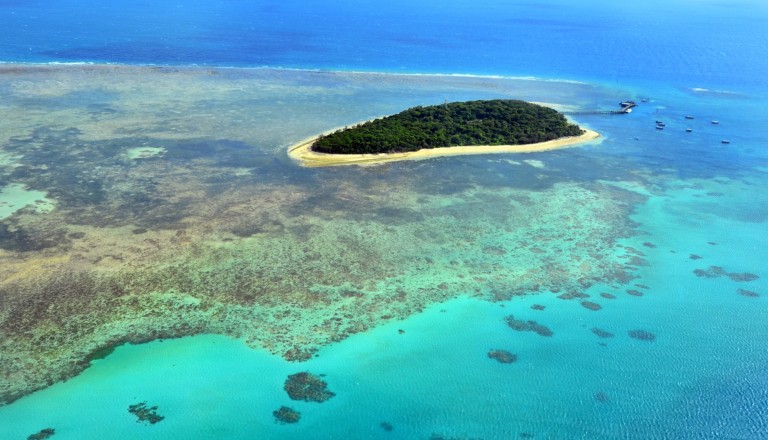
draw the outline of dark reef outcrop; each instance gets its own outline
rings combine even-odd
[[[589,301],[584,301],[580,304],[584,307],[590,310],[595,311],[601,310],[602,306],[596,303]]]
[[[652,342],[656,339],[656,335],[652,333],[645,330],[632,330],[628,332],[629,337],[640,340]]]
[[[506,350],[495,349],[489,351],[487,355],[489,358],[497,360],[500,363],[514,363],[517,359],[516,355]]]
[[[711,266],[706,269],[698,269],[694,270],[694,274],[698,277],[705,278],[716,278],[724,276],[736,282],[750,282],[759,279],[759,276],[755,274],[746,272],[742,273],[728,272],[724,268],[717,266]]]
[[[327,389],[327,382],[312,374],[307,372],[301,372],[289,376],[284,385],[285,390],[291,399],[312,402],[317,402],[322,403],[336,395]]]
[[[51,428],[47,428],[43,429],[37,433],[28,436],[26,440],[44,440],[49,438],[55,434],[55,429]]]
[[[285,406],[281,406],[278,410],[273,411],[273,414],[277,421],[281,423],[288,424],[292,424],[296,423],[300,421],[301,413],[289,407]]]
[[[604,338],[610,338],[614,337],[614,334],[605,330],[596,327],[591,329],[592,333],[593,333],[599,337]]]
[[[158,406],[148,406],[146,402],[141,402],[136,404],[130,405],[128,411],[133,414],[138,418],[137,422],[147,422],[151,424],[155,424],[163,420],[165,417],[158,414],[157,412]]]
[[[534,332],[542,336],[549,337],[553,336],[553,332],[547,327],[532,320],[524,321],[515,319],[513,315],[510,315],[505,318],[505,321],[510,328],[517,331],[529,331]]]

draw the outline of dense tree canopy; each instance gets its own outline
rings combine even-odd
[[[577,136],[585,133],[577,125],[569,123],[564,116],[553,109],[519,100],[484,100],[450,103],[434,106],[412,108],[397,114],[340,130],[328,135],[319,137],[312,147],[313,151],[337,154],[382,153],[415,151],[420,149],[468,145],[516,145],[536,143],[569,136]]]

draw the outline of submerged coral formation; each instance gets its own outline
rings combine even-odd
[[[284,387],[290,398],[294,400],[301,400],[311,402],[317,402],[321,403],[335,396],[335,393],[327,390],[327,382],[312,374],[307,372],[302,372],[291,375],[289,375],[285,382]]]
[[[599,337],[604,338],[611,338],[615,335],[614,334],[605,330],[596,327],[591,329],[592,333],[593,333]]]
[[[27,437],[27,440],[43,440],[47,439],[51,437],[55,434],[55,429],[51,428],[45,428],[38,432]]]
[[[749,290],[743,289],[738,289],[737,292],[739,295],[747,297],[751,297],[755,298],[760,296],[757,292]]]
[[[513,363],[517,360],[517,356],[509,351],[500,349],[495,349],[488,352],[488,358],[494,359],[500,363]]]
[[[653,341],[656,339],[656,335],[652,333],[645,330],[632,330],[627,332],[630,338],[646,341]]]
[[[406,77],[379,86],[365,80],[365,87],[384,87],[398,102],[370,102],[361,110],[356,75],[312,74],[340,87],[307,87],[307,73],[225,70],[211,76],[207,70],[128,67],[48,67],[29,72],[19,69],[0,76],[5,103],[0,109],[0,143],[15,163],[0,166],[0,179],[46,194],[55,210],[24,208],[0,220],[0,404],[76,375],[117,345],[206,333],[226,334],[294,361],[308,360],[321,347],[389,321],[402,320],[432,304],[466,294],[494,302],[547,291],[579,296],[591,285],[602,282],[617,290],[635,277],[637,254],[627,249],[617,255],[617,240],[635,233],[629,213],[645,197],[598,181],[599,176],[567,173],[568,152],[558,153],[564,167],[515,169],[508,163],[476,158],[324,172],[297,168],[274,149],[346,121],[364,120],[368,112],[385,114],[411,100],[444,100],[444,90],[467,79],[436,78],[429,81]],[[531,83],[500,79],[482,90],[498,93],[500,87],[524,97]],[[289,120],[270,106],[279,99],[296,109]]]
[[[746,272],[744,273],[734,273],[726,271],[724,268],[717,266],[711,266],[706,269],[698,269],[694,270],[694,274],[698,277],[709,278],[716,278],[725,276],[733,281],[740,282],[750,282],[759,279],[759,276],[755,274]]]
[[[148,406],[146,402],[142,402],[128,406],[128,411],[133,414],[137,417],[137,422],[147,422],[151,424],[155,424],[163,420],[165,417],[160,415],[157,413],[158,407],[156,406]]]
[[[273,415],[279,423],[292,424],[300,422],[301,413],[289,407],[285,406],[281,406],[278,410],[273,411]]]
[[[602,309],[602,306],[596,303],[589,301],[584,301],[580,303],[582,304],[581,305],[586,308],[593,311],[597,311]]]
[[[542,336],[549,337],[553,335],[553,332],[547,327],[532,320],[525,321],[515,319],[513,315],[510,315],[505,318],[505,321],[510,328],[517,331],[529,331],[534,332]]]

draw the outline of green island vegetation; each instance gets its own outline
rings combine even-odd
[[[312,151],[335,154],[370,154],[404,152],[443,147],[479,145],[520,145],[538,143],[565,137],[583,135],[584,131],[578,125],[569,123],[563,115],[551,108],[519,100],[496,99],[449,103],[426,107],[418,106],[394,115],[356,125],[318,138],[311,147]]]

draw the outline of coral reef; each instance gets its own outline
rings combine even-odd
[[[650,332],[643,330],[632,330],[628,332],[629,337],[640,340],[645,341],[653,341],[656,339],[656,335]]]
[[[487,357],[496,360],[500,363],[514,363],[517,359],[516,355],[506,350],[495,349],[488,352]]]
[[[741,282],[748,282],[753,281],[759,279],[758,275],[750,273],[730,273],[727,275],[732,281]]]
[[[591,329],[592,333],[596,335],[601,338],[611,338],[615,335],[614,334],[605,330],[596,327]]]
[[[749,290],[743,289],[738,289],[737,292],[740,295],[747,297],[751,297],[755,298],[760,296],[757,292]]]
[[[596,303],[588,301],[584,301],[580,304],[584,307],[590,310],[595,311],[601,310],[602,306]]]
[[[645,294],[641,291],[634,289],[630,289],[626,291],[628,292],[627,293],[633,296],[637,296],[639,297],[644,295]]]
[[[54,435],[56,431],[52,428],[46,428],[44,429],[43,429],[37,433],[28,436],[26,440],[42,440],[47,439]]]
[[[289,407],[285,406],[281,406],[278,410],[273,411],[273,415],[279,423],[289,424],[293,424],[299,422],[301,416],[300,412],[296,411]]]
[[[157,412],[158,406],[148,406],[146,402],[141,402],[129,406],[128,411],[133,414],[137,417],[137,422],[147,422],[151,424],[155,424],[161,421],[166,417],[160,416]]]
[[[517,331],[529,331],[534,332],[542,336],[549,337],[553,336],[553,332],[547,327],[532,320],[524,321],[515,319],[513,315],[510,315],[505,318],[505,321],[510,328]]]
[[[400,321],[430,306],[466,293],[491,302],[544,292],[581,292],[599,282],[617,289],[635,278],[636,267],[627,264],[628,256],[616,255],[617,240],[636,233],[629,215],[644,196],[565,172],[527,167],[510,174],[507,163],[487,172],[446,172],[446,167],[403,166],[403,173],[382,173],[383,168],[339,171],[320,177],[312,170],[301,170],[275,156],[275,148],[338,124],[338,120],[364,118],[369,112],[388,113],[387,104],[371,102],[362,113],[339,114],[338,109],[359,107],[359,94],[339,90],[358,90],[355,75],[326,78],[331,87],[306,88],[306,73],[226,70],[214,75],[194,69],[182,72],[136,67],[43,67],[32,79],[0,66],[0,88],[8,91],[0,108],[0,120],[13,121],[23,113],[24,123],[6,125],[0,134],[3,150],[19,160],[11,166],[0,166],[0,178],[46,194],[57,208],[47,213],[25,208],[0,221],[0,405],[78,374],[117,345],[207,333],[229,335],[297,363],[315,356],[317,349],[386,322]],[[386,91],[402,101],[443,99],[433,83],[402,77]],[[25,110],[31,98],[47,109],[38,81],[54,88],[56,112]],[[262,111],[278,99],[295,106],[296,116],[287,120]],[[103,113],[84,104],[77,98],[95,93],[105,98],[98,108],[122,109]],[[465,79],[436,78],[448,87]],[[15,88],[20,79],[32,87]],[[136,149],[163,154],[134,154]]]
[[[284,387],[290,398],[294,400],[301,400],[311,402],[317,402],[322,403],[336,395],[327,389],[327,383],[318,377],[307,372],[301,372],[289,376],[285,382]]]
[[[724,268],[717,266],[711,266],[706,269],[698,269],[694,270],[694,274],[698,277],[709,278],[716,278],[724,276],[736,282],[750,282],[759,279],[759,276],[755,274],[746,272],[742,273],[728,272]]]

